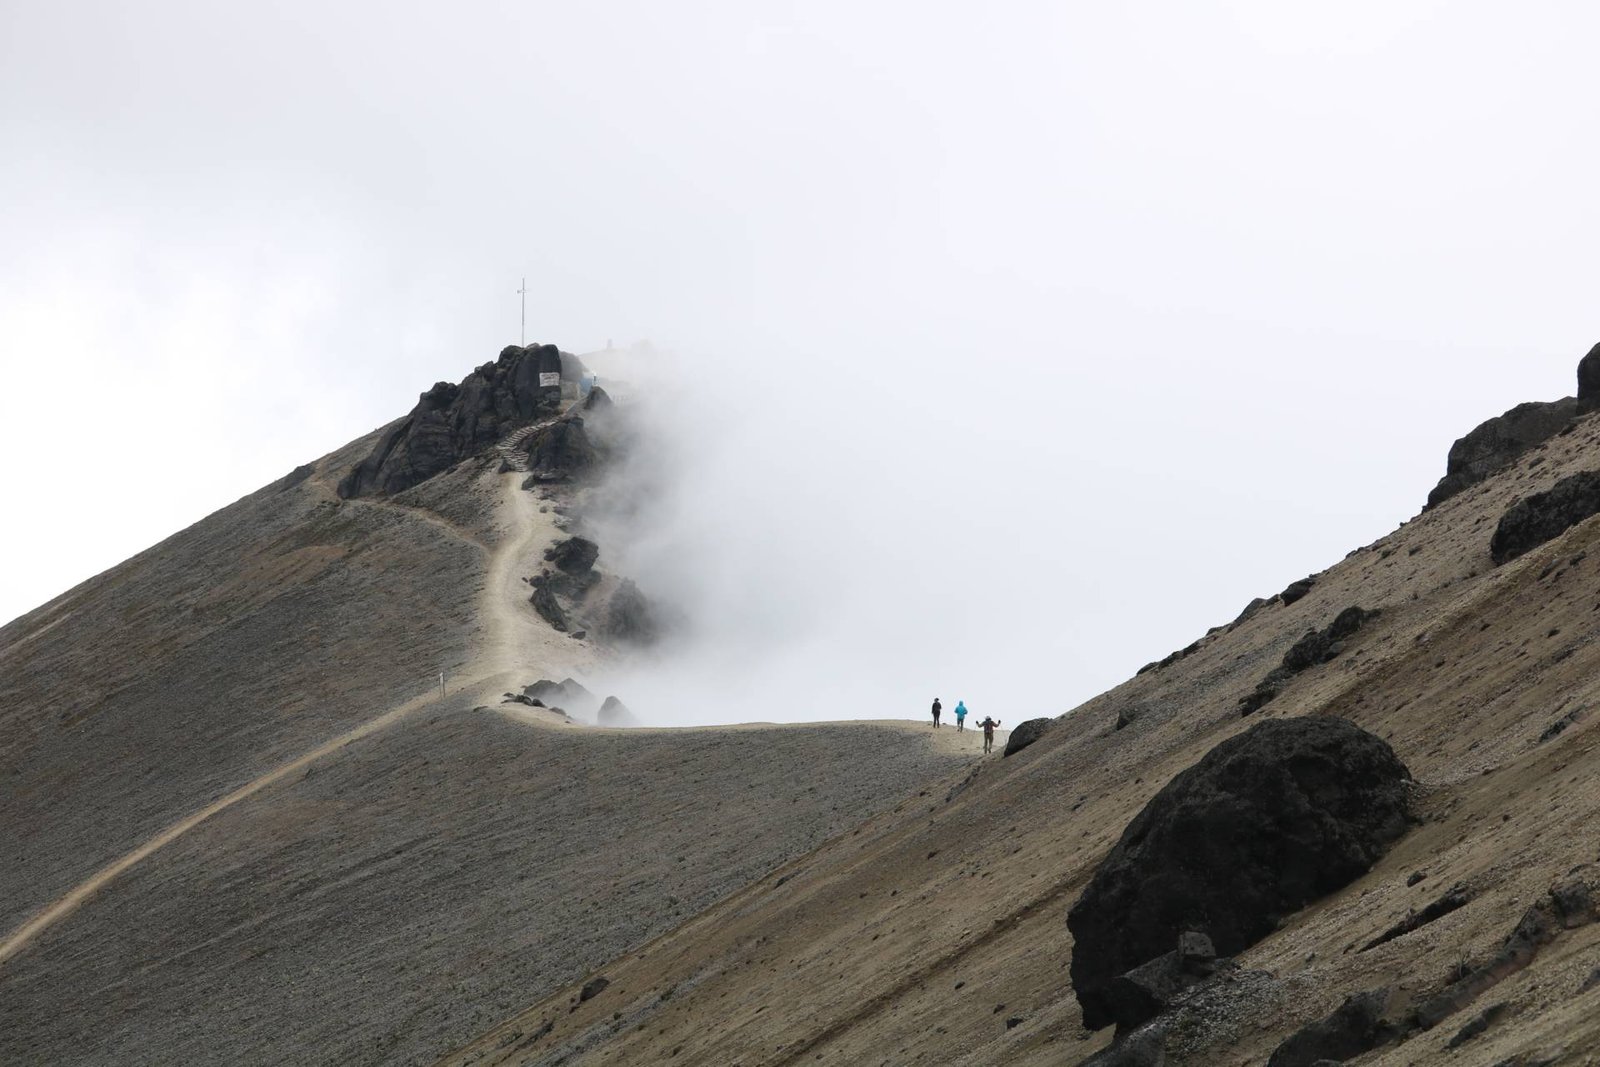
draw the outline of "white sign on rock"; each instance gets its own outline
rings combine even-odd
[[[560,386],[561,376],[559,372],[541,372],[539,375],[539,385],[541,388],[548,387],[556,387]]]

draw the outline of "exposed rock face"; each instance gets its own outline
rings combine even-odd
[[[1025,721],[1013,729],[1008,739],[1003,755],[1007,757],[1026,748],[1037,740],[1054,720],[1044,717]]]
[[[495,362],[481,365],[458,386],[442,381],[423,394],[413,411],[379,440],[371,453],[339,482],[338,495],[347,498],[376,493],[390,494],[407,489],[487,448],[515,426],[559,410],[562,355],[554,345],[532,345],[525,348],[507,347]],[[556,386],[540,386],[541,375],[556,377]]]
[[[1293,1034],[1281,1044],[1268,1061],[1268,1067],[1311,1067],[1325,1061],[1341,1062],[1351,1059],[1403,1035],[1404,1027],[1393,1021],[1398,1012],[1396,995],[1387,987],[1352,995],[1337,1009],[1325,1018],[1309,1024]]]
[[[1218,959],[1210,939],[1202,934],[1190,932],[1179,937],[1177,949],[1149,961],[1112,980],[1104,989],[1104,1002],[1121,1035],[1126,1034],[1166,1011],[1182,993],[1211,977],[1221,967],[1233,966],[1232,961]]]
[[[1107,990],[1114,979],[1165,953],[1187,930],[1206,933],[1220,953],[1232,956],[1271,932],[1278,920],[1363,874],[1408,827],[1405,786],[1410,773],[1384,741],[1347,721],[1325,716],[1266,721],[1216,746],[1202,760],[1170,781],[1131,823],[1070,912],[1067,922],[1075,940],[1070,972],[1086,1026],[1095,1030],[1117,1021]]]
[[[1333,659],[1344,651],[1346,640],[1381,613],[1377,610],[1368,611],[1355,605],[1345,609],[1322,631],[1309,631],[1288,650],[1279,666],[1267,674],[1252,692],[1241,699],[1238,706],[1242,716],[1252,714],[1275,698],[1296,674]]]
[[[1510,561],[1559,536],[1568,529],[1600,512],[1600,471],[1583,471],[1563,479],[1546,492],[1534,494],[1514,504],[1501,518],[1490,544],[1491,557],[1497,565]]]
[[[572,480],[582,475],[598,463],[598,454],[585,432],[582,418],[565,418],[529,436],[527,440],[528,463],[531,473],[524,486],[529,489],[535,484]]]
[[[1292,672],[1298,673],[1334,658],[1343,651],[1343,641],[1357,632],[1371,619],[1378,615],[1378,611],[1367,611],[1355,605],[1342,611],[1329,626],[1320,631],[1307,632],[1285,655],[1281,665]]]
[[[1284,605],[1292,605],[1307,596],[1316,583],[1316,576],[1309,576],[1305,578],[1292,583],[1279,594],[1279,598]]]
[[[648,601],[633,582],[629,580],[623,582],[612,596],[608,606],[604,628],[607,635],[616,640],[642,644],[651,643],[659,637],[659,625],[654,611]]]
[[[541,583],[535,589],[530,599],[535,611],[554,629],[560,632],[565,632],[570,628],[566,614],[549,584]]]
[[[565,573],[571,575],[585,574],[591,570],[599,555],[599,548],[596,543],[585,538],[574,536],[559,542],[545,553],[545,559]]]
[[[1572,397],[1556,401],[1525,403],[1483,423],[1453,444],[1448,454],[1446,474],[1430,493],[1426,506],[1431,507],[1482,481],[1529,449],[1545,441],[1570,425],[1579,412],[1580,401]],[[1592,351],[1579,367],[1580,393],[1584,379],[1585,365],[1596,357]],[[1590,367],[1591,375],[1600,379],[1600,360]],[[1600,381],[1593,387],[1600,391]]]
[[[1580,413],[1586,413],[1600,407],[1600,344],[1596,344],[1580,362],[1577,370],[1578,386],[1577,405]]]

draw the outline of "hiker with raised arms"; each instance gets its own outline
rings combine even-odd
[[[988,753],[992,751],[995,729],[1000,725],[1000,721],[987,716],[978,724],[984,731],[983,753]]]

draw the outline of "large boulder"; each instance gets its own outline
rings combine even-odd
[[[1559,536],[1568,529],[1600,512],[1600,471],[1584,471],[1558,481],[1550,490],[1521,499],[1504,513],[1491,540],[1490,548],[1492,559],[1497,565],[1510,561]]]
[[[386,431],[369,454],[339,482],[338,493],[343,498],[396,493],[415,485],[488,448],[513,427],[555,413],[560,403],[559,379],[564,356],[553,344],[505,348],[495,362],[481,365],[458,385],[442,381],[423,394],[409,416]],[[540,385],[553,379],[556,385]]]
[[[1600,407],[1600,344],[1596,344],[1580,362],[1577,370],[1578,388],[1577,403],[1580,413],[1586,413]]]
[[[1346,720],[1322,716],[1269,720],[1223,742],[1165,786],[1132,821],[1068,915],[1074,941],[1070,974],[1086,1026],[1096,1030],[1117,1021],[1108,989],[1115,979],[1168,952],[1186,931],[1205,933],[1222,955],[1234,956],[1273,930],[1280,919],[1363,874],[1409,826],[1405,793],[1410,774],[1385,741]]]
[[[598,453],[585,431],[582,418],[564,418],[528,436],[526,443],[530,473],[525,488],[540,483],[566,481],[577,478],[596,465],[599,459]]]
[[[1453,444],[1448,454],[1446,474],[1430,493],[1426,506],[1433,507],[1475,484],[1481,482],[1531,448],[1549,439],[1571,424],[1579,412],[1579,400],[1570,397],[1551,402],[1530,402],[1519,405],[1499,416],[1483,423]],[[1580,384],[1584,369],[1580,364]]]
[[[544,558],[561,571],[570,575],[580,575],[589,572],[597,560],[600,550],[596,543],[583,537],[573,536],[560,541],[545,552]]]
[[[1008,757],[1032,745],[1044,732],[1053,720],[1046,717],[1028,720],[1015,727],[1009,737],[1002,757]]]

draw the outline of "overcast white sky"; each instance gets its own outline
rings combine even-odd
[[[0,3],[0,360],[9,399],[0,426],[6,517],[0,528],[0,618],[11,618],[291,469],[406,411],[433,380],[457,380],[516,338],[518,278],[531,287],[529,336],[576,351],[649,337],[708,382],[691,409],[706,419],[682,487],[688,518],[656,544],[690,546],[683,573],[739,633],[771,635],[740,691],[783,700],[740,717],[897,713],[896,693],[918,714],[934,693],[1013,720],[1068,707],[1416,512],[1454,437],[1518,401],[1570,394],[1575,362],[1599,336],[1600,149],[1593,4],[1440,2],[1032,4],[696,3]]]

